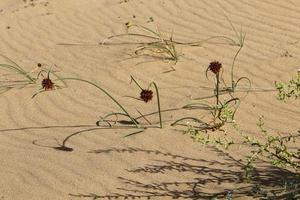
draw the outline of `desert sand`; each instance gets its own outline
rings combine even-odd
[[[222,62],[224,69],[224,79],[229,79],[228,72],[237,47],[216,41],[196,46],[177,45],[177,52],[182,55],[177,63],[145,56],[130,56],[137,45],[123,43],[143,40],[136,37],[126,37],[109,40],[112,45],[101,45],[102,41],[113,35],[127,33],[125,23],[129,22],[143,25],[152,29],[157,29],[167,35],[172,34],[175,40],[186,42],[200,41],[213,36],[223,35],[229,37],[236,37],[225,14],[235,27],[246,34],[245,45],[236,61],[235,77],[245,76],[252,80],[252,88],[274,88],[274,80],[287,81],[294,76],[299,68],[300,10],[300,1],[294,0],[132,0],[125,1],[114,0],[0,0],[0,16],[1,42],[0,53],[8,57],[28,71],[34,70],[39,62],[44,66],[54,66],[61,76],[81,78],[99,84],[108,91],[131,112],[138,116],[136,109],[145,114],[157,111],[155,100],[147,103],[128,97],[139,97],[139,88],[130,83],[130,75],[134,76],[142,86],[147,87],[151,81],[155,81],[159,87],[162,110],[181,107],[196,98],[211,95],[213,91],[204,87],[213,87],[213,81],[205,77],[205,71],[209,63],[214,60]],[[248,194],[254,184],[275,188],[280,186],[280,178],[293,175],[266,164],[257,164],[260,178],[251,183],[243,183],[243,173],[241,161],[248,152],[234,147],[228,152],[194,142],[188,135],[184,135],[181,128],[169,126],[174,120],[187,116],[207,117],[208,111],[176,110],[162,113],[164,129],[149,128],[142,133],[129,137],[122,137],[135,130],[127,128],[102,128],[95,125],[99,117],[111,112],[116,112],[120,109],[106,96],[93,87],[83,83],[69,81],[68,88],[41,93],[32,100],[32,96],[39,87],[13,88],[0,94],[0,132],[0,199],[17,200],[114,199],[174,199],[209,199],[217,194],[224,194],[232,190],[234,199],[256,199]],[[243,132],[254,135],[260,134],[256,126],[257,120],[262,114],[265,118],[265,126],[268,131],[283,134],[300,131],[300,101],[278,102],[274,91],[257,92],[241,93],[242,102],[236,114],[236,121]],[[227,126],[225,131],[207,132],[222,137],[237,137],[236,132],[231,126]],[[16,76],[4,74],[1,70],[1,80],[11,79]],[[158,124],[158,115],[151,115],[148,119],[154,123]],[[59,148],[64,143],[71,151],[64,151]],[[172,68],[176,69],[164,74]],[[7,62],[2,58],[1,63]]]

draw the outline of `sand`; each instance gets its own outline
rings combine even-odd
[[[108,91],[137,117],[136,108],[143,113],[155,112],[157,108],[155,101],[144,103],[127,96],[138,97],[140,90],[130,82],[130,75],[134,76],[142,86],[147,87],[151,81],[155,81],[159,87],[161,104],[162,109],[178,108],[190,102],[194,98],[210,95],[213,91],[202,87],[213,87],[212,79],[206,80],[205,69],[211,61],[218,60],[224,64],[224,79],[229,80],[230,66],[237,47],[226,44],[206,43],[197,47],[178,45],[177,52],[183,54],[176,63],[144,56],[136,57],[129,56],[138,45],[97,45],[109,36],[126,33],[126,22],[140,24],[153,29],[157,28],[168,36],[172,31],[174,40],[186,42],[199,41],[212,36],[223,35],[229,37],[236,37],[225,15],[225,13],[237,29],[246,33],[245,45],[236,61],[235,78],[245,76],[252,80],[253,88],[273,88],[274,80],[287,81],[296,74],[299,64],[300,1],[294,0],[222,0],[147,0],[32,0],[1,0],[0,5],[1,52],[28,71],[34,70],[39,62],[46,66],[55,66],[61,76],[76,77],[92,81],[100,85]],[[122,138],[134,129],[108,129],[96,127],[95,123],[101,115],[120,110],[109,98],[92,86],[70,80],[68,88],[42,93],[32,100],[31,95],[37,91],[38,87],[14,88],[1,94],[0,129],[0,199],[10,200],[61,199],[112,199],[117,196],[121,199],[131,198],[152,199],[208,199],[216,194],[234,190],[233,196],[237,199],[253,199],[247,196],[253,184],[244,183],[242,179],[243,173],[240,161],[247,152],[235,148],[228,154],[216,149],[199,144],[170,124],[181,117],[188,116],[206,117],[208,112],[181,110],[163,113],[164,129],[150,128],[144,132],[131,137]],[[300,116],[299,101],[280,102],[276,100],[276,92],[251,92],[245,97],[241,93],[242,103],[236,115],[236,121],[244,132],[255,136],[260,134],[255,124],[260,114],[265,117],[265,126],[270,132],[286,134],[300,129]],[[261,177],[257,182],[267,187],[279,187],[279,180],[283,175],[275,172],[279,170],[260,163]],[[218,131],[214,133],[224,138],[228,136],[235,137],[236,132],[228,125],[226,136],[224,132]],[[135,36],[109,42],[130,42],[139,40]],[[65,141],[67,147],[74,151],[64,151],[57,149]],[[158,115],[151,115],[148,120],[158,123]],[[61,43],[80,44],[82,45],[57,45]],[[175,71],[164,73],[173,67]],[[6,76],[10,80],[15,76]]]

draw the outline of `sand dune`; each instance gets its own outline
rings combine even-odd
[[[159,30],[167,35],[173,34],[175,40],[185,42],[201,41],[209,37],[221,35],[234,38],[235,34],[225,16],[225,13],[239,31],[240,27],[246,35],[245,45],[236,61],[235,78],[246,76],[252,81],[253,87],[272,88],[275,80],[286,81],[296,74],[299,64],[300,2],[295,0],[251,0],[212,0],[155,0],[151,1],[141,0],[47,0],[1,0],[0,5],[1,48],[0,52],[30,71],[39,63],[50,66],[56,65],[62,76],[83,78],[99,84],[105,88],[132,112],[136,113],[135,107],[144,113],[156,111],[156,104],[140,102],[126,96],[139,96],[139,88],[129,83],[131,74],[145,87],[153,80],[159,85],[162,109],[170,109],[180,107],[190,102],[194,98],[211,95],[212,91],[201,87],[213,87],[212,81],[205,78],[205,71],[208,63],[215,59],[222,62],[226,72],[223,77],[229,81],[229,69],[237,47],[226,44],[205,43],[201,46],[195,47],[178,45],[178,52],[184,54],[175,65],[171,62],[145,57],[132,58],[129,54],[133,52],[137,45],[98,45],[110,35],[126,33],[125,22],[137,23]],[[128,138],[121,137],[133,131],[128,129],[107,129],[96,127],[95,123],[100,117],[110,112],[117,111],[118,107],[104,95],[91,86],[82,83],[69,81],[69,88],[41,94],[31,100],[32,95],[38,88],[13,89],[1,94],[0,131],[1,171],[0,188],[0,199],[80,199],[80,197],[106,199],[117,197],[121,199],[136,197],[156,199],[208,199],[214,193],[221,193],[233,189],[242,194],[246,194],[246,184],[242,182],[241,177],[243,173],[239,161],[243,154],[231,157],[212,148],[205,148],[169,125],[171,121],[193,113],[200,117],[205,116],[205,112],[174,111],[163,113],[166,129],[147,129],[144,133]],[[286,103],[276,101],[276,92],[251,92],[243,99],[236,118],[243,131],[257,135],[256,121],[260,115],[264,115],[266,126],[270,131],[285,133],[299,131],[300,111],[299,102],[293,101]],[[266,182],[271,186],[279,177],[269,175],[278,170],[272,168],[271,172],[262,170]],[[132,37],[112,39],[108,42],[137,42],[143,40]],[[74,151],[68,152],[59,150],[64,141],[66,146]],[[148,118],[156,123],[158,118],[154,115]],[[80,45],[59,45],[60,43],[78,44]],[[174,72],[164,73],[172,68],[176,68]],[[237,199],[248,199],[237,194]],[[228,127],[228,134],[235,135]]]

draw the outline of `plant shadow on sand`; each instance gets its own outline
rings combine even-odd
[[[125,177],[118,177],[123,186],[116,187],[117,192],[102,195],[91,193],[83,194],[85,193],[68,194],[73,197],[96,199],[204,199],[231,198],[252,197],[261,198],[266,195],[265,189],[274,194],[281,193],[283,185],[283,180],[295,179],[295,174],[288,171],[271,166],[262,167],[255,171],[256,175],[252,182],[248,184],[244,182],[244,173],[242,169],[238,170],[237,168],[242,168],[243,164],[229,155],[229,154],[214,148],[211,150],[222,158],[223,162],[214,160],[199,159],[163,152],[156,150],[146,150],[138,148],[113,148],[109,149],[98,149],[87,153],[102,154],[116,153],[129,154],[152,154],[160,159],[151,160],[158,164],[148,164],[132,169],[127,169],[128,175],[140,174],[145,179],[139,180],[135,180]],[[153,178],[155,174],[174,178],[174,173],[176,173],[179,180],[163,182],[161,178],[156,181],[149,182],[145,177],[149,175]],[[185,173],[189,175],[189,180],[184,180]],[[277,196],[277,199],[286,199],[286,196]],[[212,188],[214,192],[207,191]],[[226,183],[229,188],[226,189]],[[218,192],[214,191],[221,190]]]
[[[100,127],[95,125],[86,124],[80,125],[63,125],[43,126],[38,126],[26,127],[18,128],[6,129],[2,129],[1,128],[0,133],[11,132],[21,131],[28,130],[32,130],[53,129],[68,129],[83,128],[83,129],[76,131],[75,131],[67,136],[59,142],[59,140],[57,139],[53,139],[56,141],[57,145],[53,146],[54,145],[48,145],[40,144],[40,142],[44,139],[38,140],[40,139],[34,140],[33,139],[32,144],[37,146],[46,148],[50,148],[61,151],[70,152],[74,151],[74,148],[67,144],[68,141],[72,138],[81,134],[98,130],[109,130],[113,129],[124,130],[131,130],[134,128],[130,126],[127,125],[133,125],[128,121],[124,121],[122,120],[119,122],[121,125],[114,127],[103,127],[105,126]]]

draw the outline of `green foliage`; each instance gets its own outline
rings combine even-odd
[[[217,148],[221,147],[227,150],[230,146],[234,144],[234,141],[226,138],[222,139],[219,137],[213,137],[206,133],[198,130],[191,125],[189,124],[187,129],[184,133],[184,134],[188,134],[193,140],[198,142],[204,145],[209,145],[213,146]]]
[[[296,99],[298,99],[300,96],[300,75],[299,73],[298,77],[291,80],[287,83],[279,82],[275,82],[275,87],[278,91],[278,96],[277,98],[282,101],[286,101],[291,98],[293,97]]]

